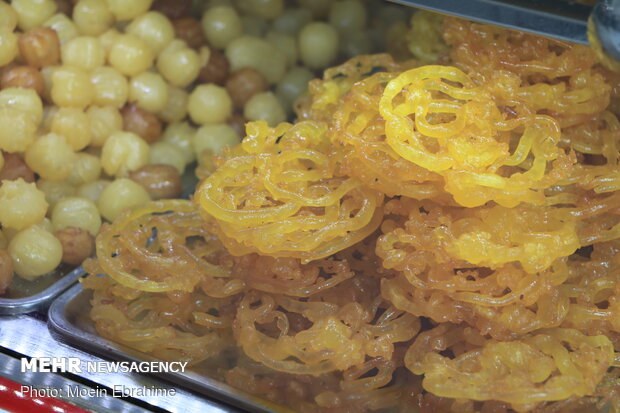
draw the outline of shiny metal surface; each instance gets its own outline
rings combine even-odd
[[[29,313],[34,311],[47,309],[54,298],[59,295],[75,283],[77,279],[84,275],[83,270],[79,267],[66,275],[57,277],[53,274],[49,276],[56,278],[49,280],[42,280],[28,281],[16,280],[22,284],[31,283],[35,291],[32,295],[28,294],[27,287],[23,287],[20,292],[26,296],[20,297],[0,297],[0,315]],[[50,284],[45,286],[37,285],[36,283],[46,282]]]
[[[131,399],[126,400],[128,406],[122,407],[130,410],[117,410],[122,406],[115,402],[120,399],[97,397],[93,398],[88,402],[94,404],[89,408],[97,412],[105,412],[110,411],[122,413],[130,413],[148,411],[150,406],[172,412],[206,412],[221,413],[238,412],[239,410],[233,407],[203,396],[199,396],[191,392],[149,376],[131,373],[99,373],[83,372],[80,377],[96,384],[110,389],[116,386],[124,386],[130,388],[176,388],[176,394],[167,396],[146,396],[140,398],[141,403],[133,403]],[[59,342],[53,338],[48,329],[45,321],[25,315],[0,316],[0,347],[30,357],[76,357],[85,363],[105,360]],[[12,380],[25,383],[32,381],[46,385],[61,385],[57,375],[50,373],[21,373],[18,359],[5,365],[0,358],[0,375],[5,375]],[[134,404],[143,404],[142,408]]]
[[[0,376],[24,385],[36,388],[48,388],[59,389],[62,394],[70,394],[69,388],[77,388],[85,390],[89,389],[88,387],[59,375],[37,373],[23,374],[21,371],[21,364],[19,359],[0,353]],[[101,413],[141,413],[148,411],[135,405],[128,403],[121,399],[109,396],[99,397],[89,397],[88,395],[84,397],[62,397],[62,400],[68,401],[75,405],[84,409]]]
[[[88,316],[90,293],[86,291],[78,283],[55,300],[49,309],[48,318],[49,329],[56,338],[68,344],[112,360],[145,361],[154,361],[153,357],[103,338],[97,335]],[[208,377],[206,372],[197,367],[192,370],[187,370],[183,373],[158,373],[157,377],[194,391],[206,397],[218,400],[247,411],[264,413],[271,412],[290,412],[290,409],[240,391],[222,382]]]
[[[24,314],[36,311],[45,312],[51,303],[52,300],[70,287],[81,277],[85,274],[81,267],[72,270],[63,264],[49,274],[39,277],[32,281],[28,281],[16,276],[11,283],[5,295],[0,296],[0,315],[20,314]],[[182,197],[188,199],[194,191],[198,181],[195,172],[196,164],[189,164],[182,176]]]
[[[616,60],[620,62],[620,0],[601,0],[595,6],[592,13],[592,21],[596,30],[596,34],[600,42],[602,47],[607,54]]]
[[[587,21],[592,10],[591,7],[566,0],[389,0],[395,3],[417,7],[437,12],[450,14],[476,21],[503,26],[536,34],[579,43],[587,44]]]

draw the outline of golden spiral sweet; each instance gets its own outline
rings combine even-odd
[[[298,122],[269,127],[265,122],[249,122],[244,142],[202,163],[202,180],[192,201],[161,201],[127,213],[103,229],[97,240],[98,258],[87,263],[86,286],[94,291],[91,314],[99,334],[160,358],[190,360],[230,384],[302,412],[363,412],[384,409],[430,413],[547,413],[607,410],[620,413],[620,136],[620,78],[603,67],[589,48],[446,17],[442,25],[445,44],[415,45],[424,26],[435,43],[440,21],[420,13],[413,23],[423,21],[410,37],[413,52],[434,64],[425,66],[416,61],[396,62],[387,55],[361,56],[325,72],[324,78],[311,81],[308,95],[297,104]]]

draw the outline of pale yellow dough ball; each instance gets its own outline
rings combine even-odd
[[[151,200],[147,191],[139,184],[127,178],[120,178],[107,185],[102,191],[98,202],[98,206],[102,216],[109,221],[113,221],[126,209],[141,205]]]
[[[154,0],[107,0],[108,6],[111,12],[113,13],[117,20],[130,20],[135,18],[146,12],[150,7],[153,1]]]
[[[48,207],[44,193],[38,189],[34,183],[27,183],[21,178],[14,180],[3,180],[0,189],[0,224],[5,228],[11,228],[17,230],[23,229],[35,224],[44,218]]]
[[[159,55],[157,59],[156,65],[159,72],[168,82],[174,86],[181,87],[185,87],[191,84],[198,76],[201,66],[201,60],[199,54],[194,50],[188,47],[183,40],[175,39],[166,46]]]
[[[168,18],[164,15],[155,11],[150,11],[134,19],[126,28],[126,32],[135,35],[145,41],[149,46],[155,55],[159,54],[175,37],[174,27]]]
[[[19,276],[28,280],[33,280],[38,277],[52,271],[60,264],[62,257],[62,246],[59,240],[42,226],[34,225],[17,233],[11,240],[9,244],[8,250],[13,261],[15,273]]]
[[[76,154],[74,165],[67,179],[70,184],[78,186],[79,185],[97,180],[100,177],[102,168],[100,158],[94,155],[85,152],[81,152]]]
[[[56,134],[64,136],[67,142],[73,150],[78,151],[84,148],[90,144],[92,139],[92,135],[89,117],[81,108],[61,107],[53,116],[51,120],[51,131]]]
[[[106,141],[103,147],[101,157],[101,163],[104,171],[111,176],[124,176],[129,172],[148,164],[150,153],[149,145],[141,138],[137,135],[131,132],[114,132]]]
[[[75,197],[71,197],[60,200],[53,209],[51,217],[51,221],[54,232],[69,227],[76,227],[84,229],[94,236],[97,234],[101,225],[101,218],[98,208],[92,200],[86,198]]]
[[[164,109],[168,101],[169,96],[168,91],[168,86],[162,76],[156,73],[150,72],[145,72],[133,77],[130,82],[129,95],[129,100],[136,103],[138,107],[151,112],[156,113]]]
[[[7,30],[12,31],[17,27],[18,18],[17,14],[13,8],[8,4],[4,2],[0,2],[0,30]]]
[[[302,61],[306,66],[312,69],[322,69],[327,67],[334,63],[338,53],[339,47],[339,39],[337,30],[327,23],[319,22],[313,22],[305,26],[298,35],[298,42],[299,54]]]
[[[58,181],[66,178],[72,170],[75,159],[75,153],[73,149],[69,144],[64,136],[53,133],[48,133],[35,140],[28,148],[25,154],[25,161],[31,169],[45,179]]]
[[[80,31],[82,33],[86,35],[97,36],[107,31],[114,24],[114,16],[109,8],[106,0],[81,0],[73,7],[73,20]]]
[[[127,78],[120,72],[112,67],[98,67],[90,73],[90,81],[94,92],[93,103],[96,105],[103,106],[110,105],[120,108],[126,103],[129,93],[129,84]]]
[[[230,63],[231,71],[234,72],[240,69],[248,67],[256,69],[259,72],[272,84],[276,83],[281,80],[286,71],[287,65],[287,55],[267,40],[254,36],[242,36],[231,42],[226,48],[225,53]]]
[[[19,53],[18,44],[18,36],[12,30],[0,29],[0,66],[6,65],[12,62]]]
[[[108,58],[109,64],[123,74],[129,76],[134,76],[139,74],[151,67],[154,61],[154,54],[146,42],[137,36],[130,34],[125,34],[119,36],[112,45],[109,52]]]
[[[184,154],[185,164],[193,162],[196,158],[192,144],[196,129],[187,122],[170,123],[164,131],[161,140],[173,144]]]
[[[81,185],[77,188],[76,195],[83,198],[89,199],[94,202],[97,203],[100,198],[101,194],[107,185],[108,185],[112,182],[104,179],[100,179],[95,181],[86,183]]]
[[[193,121],[199,124],[213,124],[225,122],[232,114],[232,110],[233,106],[232,101],[228,92],[225,88],[212,84],[204,84],[196,87],[189,97],[188,108],[189,115]]]
[[[113,106],[90,106],[86,112],[88,116],[89,120],[91,135],[91,145],[97,147],[103,146],[107,140],[109,136],[118,131],[122,130],[123,126],[123,120],[119,110]]]
[[[43,27],[48,27],[56,31],[61,45],[65,44],[72,39],[77,37],[81,34],[74,22],[68,17],[62,13],[58,13],[48,19],[43,23]]]
[[[66,180],[58,181],[51,181],[43,179],[39,179],[36,184],[38,189],[44,193],[46,202],[49,204],[48,212],[52,210],[58,201],[65,198],[76,194],[76,188]]]
[[[12,0],[11,5],[13,9],[17,14],[19,28],[25,31],[41,25],[46,20],[55,14],[57,7],[55,0]]]
[[[99,39],[91,36],[80,36],[74,38],[62,45],[61,50],[61,56],[63,64],[71,66],[79,67],[87,71],[103,66],[105,61],[105,51]]]
[[[229,124],[216,124],[214,125],[206,125],[198,129],[192,142],[196,156],[199,158],[202,153],[207,150],[214,154],[219,154],[224,147],[237,145],[241,141],[241,137],[237,133]]]
[[[9,152],[21,152],[26,150],[35,139],[38,124],[35,117],[27,112],[21,111],[12,107],[5,106],[0,108],[0,149]]]
[[[233,7],[227,6],[219,6],[208,9],[204,14],[201,21],[202,28],[208,43],[214,47],[222,49],[226,47],[229,43],[239,37],[243,34],[243,29],[241,20],[237,12]]]
[[[162,164],[174,166],[178,170],[180,174],[183,174],[186,165],[185,161],[185,157],[181,149],[169,142],[157,142],[151,145],[149,164]]]
[[[32,121],[37,124],[41,122],[43,118],[43,104],[41,99],[37,93],[33,89],[27,88],[16,88],[6,88],[0,91],[0,107],[10,107],[26,113],[32,116]]]
[[[83,108],[91,104],[95,95],[93,87],[91,83],[90,74],[85,70],[79,67],[73,66],[61,66],[53,69],[51,73],[51,97],[54,103],[59,106],[70,106]]]
[[[161,119],[169,124],[183,120],[187,115],[187,110],[189,95],[184,89],[170,85],[168,85],[168,98],[163,108],[159,111],[158,115]]]
[[[250,121],[265,120],[270,126],[274,126],[286,120],[286,115],[281,103],[280,102],[273,92],[269,91],[256,94],[244,105],[244,117]]]

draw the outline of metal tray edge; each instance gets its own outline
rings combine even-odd
[[[81,284],[76,284],[64,292],[53,301],[48,311],[48,328],[53,338],[60,342],[70,345],[92,354],[108,359],[122,361],[154,361],[158,359],[146,354],[82,330],[70,322],[65,315],[65,309],[70,302],[85,292]],[[194,372],[184,373],[162,373],[153,376],[162,379],[173,385],[178,385],[194,392],[251,412],[264,413],[289,413],[294,411],[286,407],[259,397],[251,395],[219,381],[204,376]]]
[[[468,1],[450,0],[389,0],[390,2],[406,6],[421,8],[443,14],[447,13],[463,18],[488,24],[497,25],[534,34],[582,44],[588,44],[587,33],[587,19],[593,7],[568,1],[555,0],[551,1],[523,0],[472,0]]]
[[[0,298],[0,315],[11,315],[22,314],[44,309],[48,306],[54,298],[61,294],[80,278],[86,274],[81,266],[68,273],[50,286],[42,291],[31,296],[16,299]]]

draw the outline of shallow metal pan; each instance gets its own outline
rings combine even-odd
[[[58,340],[87,352],[107,359],[127,361],[152,361],[156,359],[148,355],[98,336],[88,315],[90,306],[91,292],[83,289],[82,284],[77,284],[58,297],[51,305],[48,315],[48,327],[53,336]],[[163,373],[151,375],[210,398],[216,399],[247,411],[264,413],[269,412],[289,413],[293,411],[285,407],[238,390],[220,381],[209,377],[209,373],[197,365],[191,371],[187,370],[183,373]]]
[[[61,266],[50,273],[40,277],[32,281],[28,281],[16,276],[7,290],[6,294],[0,297],[0,315],[22,314],[37,311],[45,311],[49,306],[54,298],[66,290],[80,278],[85,274],[81,267],[71,270],[69,267]]]
[[[44,315],[36,313],[31,315],[0,316],[0,375],[18,383],[45,389],[54,389],[61,393],[59,398],[96,413],[133,413],[160,412],[178,413],[197,412],[222,413],[243,413],[239,409],[212,399],[202,397],[191,391],[179,388],[145,374],[90,370],[86,368],[80,374],[60,373],[34,372],[21,366],[23,358],[77,358],[84,365],[106,361],[101,358],[63,343],[52,337],[47,325],[47,320]],[[92,389],[103,389],[106,393],[102,392],[78,395],[79,401],[72,398],[61,381],[65,378],[73,382],[69,384],[74,388],[83,386]],[[130,395],[120,398],[114,395],[114,390],[117,386],[130,391],[145,389],[173,389],[175,392]],[[8,356],[9,362],[5,361],[4,356]],[[118,401],[126,402],[121,405]]]
[[[480,22],[497,25],[563,40],[584,44],[588,44],[587,33],[587,22],[593,7],[567,0],[458,0],[389,0],[395,3],[422,8],[437,12],[450,14]]]
[[[70,266],[62,264],[53,271],[32,281],[28,281],[16,275],[14,277],[5,294],[0,297],[0,315],[6,315],[23,314],[38,311],[45,312],[51,303],[52,300],[70,287],[81,277],[85,274],[81,267],[74,269]],[[192,164],[187,167],[185,172],[182,176],[182,198],[189,199],[197,184],[198,180],[194,173],[196,164]]]

